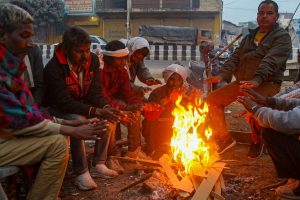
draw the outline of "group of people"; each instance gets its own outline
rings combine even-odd
[[[70,27],[64,32],[61,43],[56,46],[53,56],[44,69],[40,61],[39,78],[32,76],[37,73],[35,66],[41,55],[31,53],[36,47],[32,41],[34,20],[31,13],[20,6],[9,4],[0,4],[0,11],[0,100],[0,166],[13,165],[20,166],[39,165],[33,185],[27,196],[28,199],[56,199],[59,193],[67,166],[69,157],[68,145],[71,150],[73,170],[76,175],[75,183],[80,190],[91,190],[97,187],[89,172],[84,142],[85,138],[95,140],[94,152],[91,165],[102,178],[112,178],[118,176],[124,170],[117,160],[110,159],[110,155],[116,155],[120,153],[116,145],[115,131],[118,124],[123,123],[128,129],[128,147],[127,156],[148,159],[148,155],[164,143],[170,142],[173,122],[172,110],[179,95],[184,95],[184,86],[189,73],[187,68],[177,63],[170,65],[163,70],[162,77],[165,83],[152,91],[147,100],[144,95],[151,90],[148,86],[163,84],[152,76],[143,61],[150,51],[149,43],[144,38],[136,37],[126,40],[113,40],[108,43],[100,56],[90,52],[91,41],[88,33],[79,26]],[[235,141],[230,136],[225,123],[224,107],[237,100],[246,108],[253,135],[253,140],[248,157],[256,157],[260,155],[262,147],[266,147],[273,161],[279,177],[289,179],[286,185],[277,188],[276,193],[281,196],[300,198],[300,133],[299,121],[300,116],[298,95],[294,95],[299,87],[294,87],[291,95],[279,93],[287,60],[291,52],[291,39],[288,33],[276,23],[279,16],[276,1],[264,0],[258,6],[257,20],[259,27],[250,31],[217,74],[207,79],[207,83],[227,82],[227,84],[209,94],[207,100],[210,110],[210,126],[214,132],[214,139],[219,147],[218,151],[220,155],[235,145]],[[141,131],[146,141],[146,153],[142,150],[141,139]],[[136,77],[148,87],[134,85]],[[39,95],[35,95],[35,86],[41,86],[42,90]],[[41,107],[47,107],[47,111]],[[231,80],[234,75],[235,81]]]

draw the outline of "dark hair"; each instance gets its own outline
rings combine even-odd
[[[69,28],[63,33],[62,42],[62,44],[64,48],[66,51],[70,50],[70,49],[85,43],[91,43],[91,40],[89,35],[82,27],[78,26],[73,26]]]
[[[125,44],[118,40],[112,40],[114,41],[110,41],[109,44],[108,42],[105,48],[105,50],[110,51],[114,51],[118,50],[123,49],[126,47]],[[109,65],[111,65],[113,57],[104,55],[103,57],[103,61]]]
[[[34,16],[34,12],[33,8],[27,3],[22,1],[13,0],[15,1],[11,1],[10,3],[19,7],[23,9],[28,12],[31,16]]]
[[[273,5],[275,9],[276,14],[278,15],[279,14],[278,11],[278,4],[275,2],[271,0],[265,0],[261,2],[258,7],[258,12],[259,10],[261,5],[264,4],[273,4]]]
[[[118,50],[123,49],[125,48],[125,44],[118,40],[112,40],[114,41],[110,41],[109,44],[108,42],[105,48],[107,51],[114,51]]]

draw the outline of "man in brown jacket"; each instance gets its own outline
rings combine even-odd
[[[263,0],[258,7],[257,20],[259,27],[253,30],[242,40],[240,46],[235,50],[217,76],[214,76],[206,80],[210,83],[217,83],[221,81],[225,81],[230,82],[233,75],[234,75],[236,80],[227,85],[226,86],[214,91],[209,95],[207,100],[210,107],[210,113],[214,116],[211,119],[212,124],[211,125],[215,135],[215,139],[219,147],[218,152],[221,154],[230,148],[234,146],[235,142],[229,135],[226,125],[224,113],[224,107],[235,101],[240,93],[240,88],[252,88],[263,96],[272,96],[279,92],[282,80],[283,74],[286,68],[286,62],[292,50],[291,39],[288,33],[282,28],[280,28],[276,22],[279,16],[278,11],[278,6],[273,0]]]

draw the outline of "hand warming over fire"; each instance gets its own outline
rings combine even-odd
[[[79,139],[88,139],[97,140],[101,139],[102,134],[106,132],[109,125],[108,124],[107,120],[101,120],[92,124],[92,123],[87,124],[75,127],[71,127],[71,126],[65,128],[69,129],[73,129],[69,132],[72,132],[72,136]]]
[[[218,83],[222,81],[224,79],[220,76],[213,76],[211,77],[206,79],[206,82],[209,83]]]
[[[132,124],[136,119],[135,113],[134,113],[130,111],[121,111],[121,117],[120,121],[123,123],[127,123]]]
[[[127,111],[133,111],[131,112],[141,111],[143,106],[142,104],[135,104],[133,105],[127,105],[124,110]]]
[[[254,100],[249,97],[245,96],[238,96],[237,99],[238,103],[239,102],[250,112],[256,111],[258,107],[259,108],[260,107]]]
[[[91,123],[94,124],[92,123],[96,123],[100,121],[98,118],[92,118],[90,119],[86,119],[70,120],[64,120],[60,123],[63,125],[74,126],[74,127],[83,125]]]
[[[102,108],[104,109],[98,108],[97,107],[95,114],[100,117],[103,118],[107,119],[108,121],[115,122],[120,122],[121,117],[121,113],[120,113],[121,111],[117,109],[109,107],[105,108]]]
[[[161,81],[157,79],[152,78],[150,79],[149,79],[145,81],[148,86],[156,85],[161,84],[163,83]]]
[[[258,82],[254,80],[249,80],[251,81],[240,81],[239,84],[240,84],[240,88],[255,88],[259,86],[259,83]]]
[[[148,87],[141,87],[143,86],[139,87],[139,93],[143,94],[143,95],[151,91],[152,91],[152,89]]]
[[[248,96],[252,98],[252,100],[253,100],[257,103],[263,105],[267,105],[267,98],[256,92],[253,89],[249,88],[242,88],[241,91],[245,96]]]

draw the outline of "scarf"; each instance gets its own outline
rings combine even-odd
[[[51,117],[44,114],[40,111],[35,103],[30,91],[26,85],[26,83],[22,80],[21,76],[26,69],[26,66],[23,61],[14,56],[9,52],[8,52],[4,46],[0,44],[0,129],[10,129],[23,128],[34,125],[41,122],[45,119],[52,119]]]

